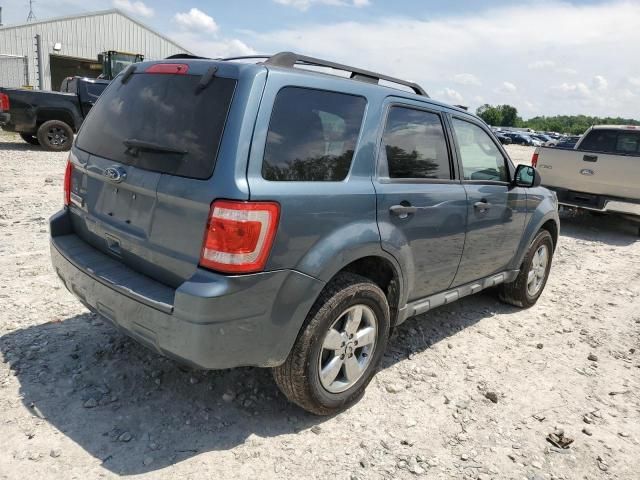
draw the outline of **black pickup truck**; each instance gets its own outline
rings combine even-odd
[[[36,145],[41,145],[44,149],[54,151],[70,150],[74,136],[80,127],[86,115],[100,95],[109,83],[109,81],[77,77],[64,79],[61,92],[0,88],[0,127],[6,131],[17,132],[26,142]]]

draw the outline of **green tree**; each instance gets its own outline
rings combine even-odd
[[[590,126],[599,124],[616,125],[633,125],[640,126],[639,120],[616,117],[599,117],[583,115],[575,115],[537,116],[524,121],[519,117],[516,108],[508,104],[493,106],[485,103],[476,110],[476,114],[488,124],[494,126],[530,128],[537,131],[547,131],[579,135],[583,134]]]
[[[484,104],[476,110],[476,114],[489,125],[496,126],[500,126],[502,120],[501,113],[497,107],[492,106],[488,104]]]
[[[476,114],[488,124],[494,126],[516,127],[522,122],[515,107],[506,104],[502,105],[494,106],[488,104],[484,104],[476,110]]]
[[[505,104],[498,107],[501,115],[501,122],[500,126],[512,127],[516,127],[519,119],[517,109],[510,105]]]

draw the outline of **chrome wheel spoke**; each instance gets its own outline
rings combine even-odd
[[[344,344],[343,338],[341,334],[335,329],[331,328],[328,333],[323,343],[323,348],[330,350],[339,350]]]
[[[339,356],[335,356],[327,363],[325,367],[321,369],[320,374],[321,379],[324,384],[332,384],[335,380],[339,373],[343,365],[343,361]]]
[[[362,306],[357,306],[351,310],[348,315],[346,321],[344,328],[345,332],[349,335],[354,335],[358,328],[362,319],[363,311]]]
[[[373,344],[376,338],[376,332],[375,328],[371,327],[366,327],[361,329],[356,333],[355,338],[357,342],[357,347],[362,347]]]
[[[345,376],[348,382],[352,383],[356,381],[360,376],[362,372],[362,368],[354,354],[353,356],[349,357],[344,360],[345,372]]]

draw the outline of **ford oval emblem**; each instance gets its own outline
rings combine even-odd
[[[588,175],[589,176],[594,175],[594,171],[590,169],[582,169],[581,171],[580,169],[580,174],[584,175]]]
[[[104,170],[104,176],[113,182],[118,183],[122,181],[126,178],[126,172],[123,168],[119,167],[109,167]]]

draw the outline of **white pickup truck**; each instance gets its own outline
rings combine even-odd
[[[556,192],[559,204],[606,213],[615,213],[628,216],[636,221],[640,221],[640,127],[600,125],[589,128],[572,149],[545,147],[537,147],[532,158],[532,165],[540,170],[543,185]]]

